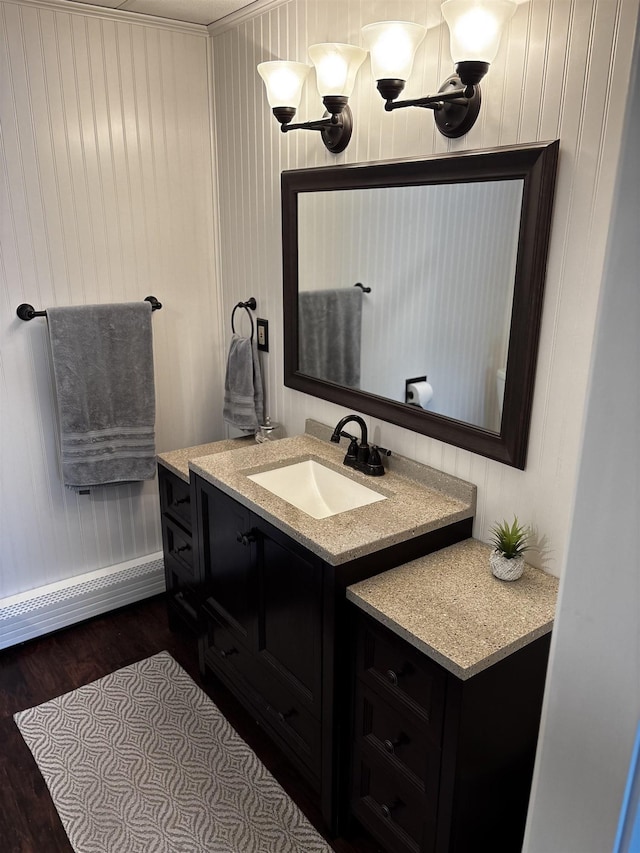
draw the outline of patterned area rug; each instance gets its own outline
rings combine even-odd
[[[167,652],[161,652],[51,701],[16,714],[14,718],[43,775],[74,850],[78,853],[194,853],[330,853],[330,848],[210,700]]]

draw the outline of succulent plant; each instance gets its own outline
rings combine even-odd
[[[491,543],[497,551],[504,555],[505,559],[513,559],[534,547],[528,543],[531,533],[529,526],[521,526],[514,514],[514,520],[511,525],[505,520],[499,524],[495,524],[491,530]]]

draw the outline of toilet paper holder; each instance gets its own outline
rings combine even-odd
[[[405,403],[411,405],[420,407],[421,405],[420,401],[415,398],[414,390],[411,386],[421,383],[427,383],[427,375],[411,378],[405,380]],[[430,388],[429,398],[433,392]]]
[[[427,381],[427,375],[406,379],[405,382],[405,395],[404,399],[405,403],[410,404],[415,404],[412,397],[409,387],[411,384],[420,382]]]

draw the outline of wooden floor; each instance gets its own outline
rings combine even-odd
[[[210,696],[231,723],[321,833],[327,837],[320,815],[306,786],[253,721],[223,687],[201,681],[198,670],[196,641],[185,632],[170,630],[163,598],[154,598],[41,638],[0,652],[0,840],[2,853],[71,853],[71,848],[39,771],[12,718],[14,712],[39,704],[97,679],[115,670],[166,649]],[[381,848],[363,835],[329,841],[337,853],[381,853]]]

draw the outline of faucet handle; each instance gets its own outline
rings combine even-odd
[[[391,451],[372,444],[367,465],[367,473],[372,476],[381,476],[385,473],[380,454],[388,456],[391,455]]]
[[[356,459],[358,455],[359,445],[356,437],[345,434],[345,437],[350,437],[350,443],[347,450],[346,454],[345,459]]]
[[[383,455],[388,457],[392,455],[392,451],[387,449],[380,446],[372,445],[372,450],[375,450],[379,452],[379,454]]]

